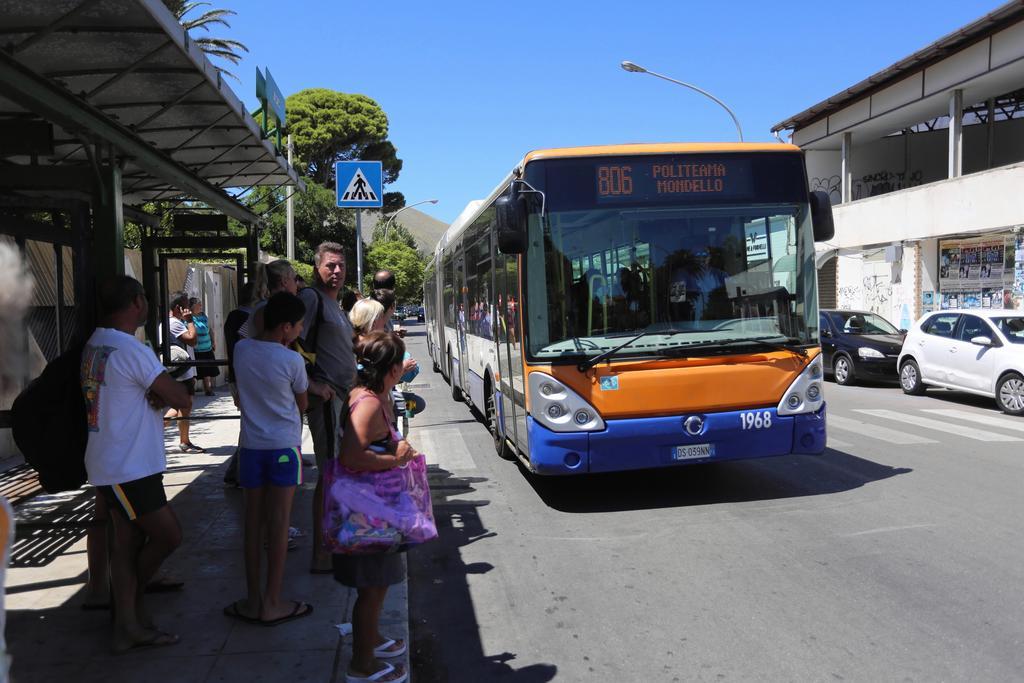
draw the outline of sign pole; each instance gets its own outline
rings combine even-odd
[[[294,186],[290,185],[287,187],[286,216],[286,257],[290,260],[294,260],[295,256],[294,223],[294,209],[293,204],[294,190]],[[293,167],[293,158],[292,137],[290,133],[287,138],[287,156],[289,168]]]
[[[361,235],[362,237],[361,222],[361,209],[355,209],[355,224],[356,246],[357,276],[356,287],[357,291],[361,291],[363,272],[362,244]]]

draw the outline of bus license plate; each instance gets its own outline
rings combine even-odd
[[[693,444],[675,447],[675,460],[685,460],[709,458],[714,456],[715,450],[714,444]]]

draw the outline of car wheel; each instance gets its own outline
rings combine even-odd
[[[921,374],[918,364],[913,359],[905,361],[900,370],[900,383],[904,393],[911,395],[922,395],[925,391],[925,387],[921,379]]]
[[[1018,416],[1024,415],[1024,377],[1017,373],[1012,372],[1003,376],[998,382],[996,390],[996,396],[1000,409],[1007,414]]]
[[[851,360],[845,356],[838,356],[834,359],[833,366],[833,374],[836,384],[846,386],[853,384],[854,380],[854,373]]]

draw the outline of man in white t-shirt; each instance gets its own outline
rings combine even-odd
[[[111,541],[110,573],[114,610],[113,648],[121,653],[135,648],[177,644],[178,636],[156,629],[142,611],[139,586],[145,586],[156,574],[163,561],[181,544],[181,527],[165,496],[161,475],[166,468],[161,411],[166,405],[183,411],[191,407],[191,397],[183,385],[170,377],[153,352],[132,335],[147,319],[148,305],[142,285],[131,277],[120,276],[104,283],[100,290],[100,305],[105,317],[83,348],[81,379],[86,402],[89,432],[85,460],[89,481],[107,501],[114,531]]]
[[[183,347],[187,353],[189,360],[195,360],[195,352],[194,348],[198,340],[198,336],[189,305],[190,297],[185,291],[173,293],[170,300],[170,313],[168,326],[173,344]],[[177,411],[179,435],[179,448],[181,453],[201,453],[206,451],[191,442],[189,436],[189,423],[188,418],[191,413],[191,405],[188,409]],[[175,378],[186,389],[190,396],[195,396],[195,384],[196,370],[194,365]]]
[[[293,292],[281,291],[271,296],[263,310],[262,332],[255,338],[239,340],[234,349],[234,365],[241,412],[241,428],[238,481],[245,492],[246,509],[244,551],[246,574],[247,598],[232,603],[223,610],[226,615],[246,622],[275,625],[312,614],[312,605],[299,601],[282,601],[281,594],[288,543],[290,512],[296,487],[302,483],[302,463],[300,455],[302,436],[302,414],[308,406],[307,396],[308,382],[304,359],[288,346],[301,334],[306,306]],[[267,579],[264,590],[260,582],[262,532],[264,521],[266,526]]]

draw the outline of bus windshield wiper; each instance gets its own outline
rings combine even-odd
[[[666,354],[674,354],[674,352],[683,352],[697,348],[706,348],[745,343],[757,345],[772,349],[785,351],[806,357],[807,350],[791,342],[800,341],[794,338],[787,338],[788,343],[770,341],[779,337],[755,337],[722,339],[709,342],[702,342],[666,350]]]
[[[642,332],[632,337],[626,341],[610,349],[579,363],[577,367],[580,372],[585,372],[638,340],[646,336],[657,335],[672,336],[689,330],[669,329],[664,330],[655,330]]]

